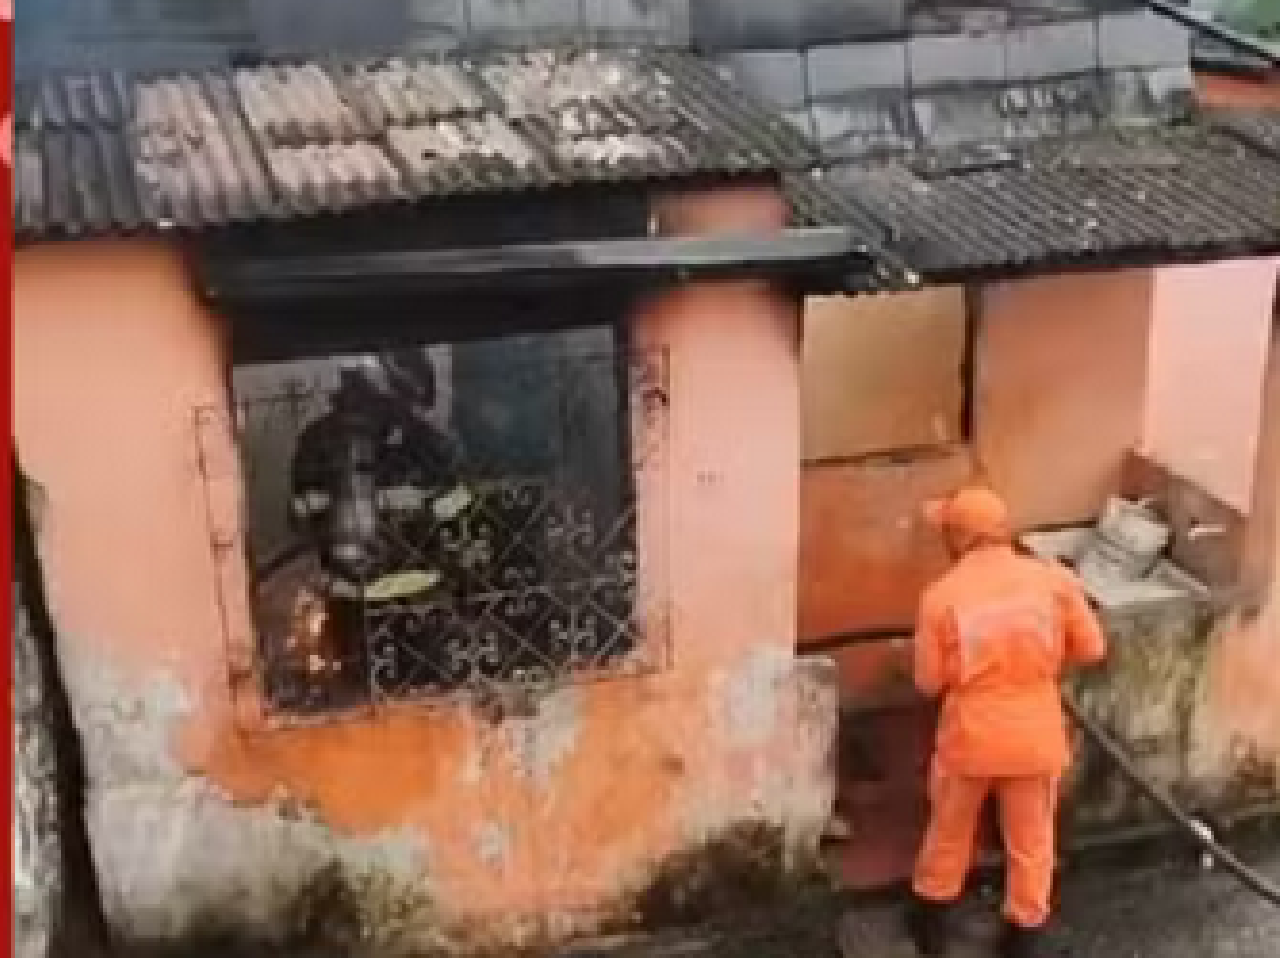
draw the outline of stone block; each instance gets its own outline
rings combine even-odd
[[[649,43],[663,45],[684,45],[688,43],[690,26],[690,0],[583,0],[583,19],[587,35],[597,42],[618,44],[635,43]]]
[[[917,90],[943,86],[991,83],[1003,83],[1006,79],[1004,34],[1000,31],[974,35],[962,34],[912,37],[908,49],[910,84]]]
[[[908,32],[911,36],[934,35],[975,34],[1005,30],[1011,22],[1011,12],[1008,6],[965,4],[958,5],[948,0],[915,0],[908,15]]]
[[[906,43],[901,40],[821,46],[813,49],[807,54],[808,86],[810,95],[816,99],[838,99],[848,94],[871,89],[903,89],[907,82],[907,62]]]
[[[470,44],[478,47],[495,46],[509,48],[527,48],[582,38],[585,27],[580,3],[562,0],[470,0]]]
[[[692,0],[690,21],[691,36],[695,47],[706,50],[800,48],[822,43],[832,43],[899,35],[905,31],[906,0],[768,0]]]
[[[1195,109],[1196,95],[1196,83],[1190,65],[1155,68],[1144,71],[1143,81],[1158,116],[1165,121],[1185,118]]]
[[[1189,63],[1190,39],[1188,30],[1169,19],[1147,10],[1104,14],[1098,18],[1098,44],[1100,65],[1104,69],[1156,68],[1170,66],[1185,66]]]
[[[1006,71],[1010,82],[1031,81],[1046,78],[1084,73],[1098,69],[1098,55],[1096,21],[1091,18],[1012,28],[1006,35]]]
[[[912,113],[923,142],[937,149],[950,149],[968,145],[979,145],[1002,143],[1013,134],[1013,124],[1006,114],[1003,92],[985,90],[939,91],[912,98]]]
[[[408,40],[409,46],[416,50],[450,50],[458,48],[465,42],[467,34],[467,0],[407,0]]]
[[[898,94],[891,97],[866,94],[836,102],[816,102],[812,108],[816,134],[823,153],[829,159],[859,159],[871,153],[906,150],[914,145],[913,130],[904,95]]]
[[[353,4],[340,0],[264,0],[251,6],[251,19],[263,53],[269,57],[304,57],[369,55],[402,46],[409,29],[406,4]]]
[[[805,136],[816,139],[818,135],[815,120],[812,110],[808,106],[791,109],[786,109],[782,111],[783,118]]]
[[[731,71],[736,82],[745,90],[776,106],[783,108],[800,108],[807,104],[806,64],[804,54],[794,50],[746,50],[725,54],[720,61]]]
[[[1195,94],[1194,78],[1189,66],[1148,69],[1116,70],[1105,73],[1103,79],[1103,102],[1106,115],[1115,122],[1162,122],[1183,117],[1194,108]]]

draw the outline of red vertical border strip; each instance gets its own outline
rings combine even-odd
[[[3,242],[3,257],[6,279],[5,311],[6,323],[5,347],[7,372],[4,393],[6,419],[10,424],[7,435],[11,465],[3,471],[3,488],[9,529],[3,554],[11,585],[4,593],[10,630],[11,652],[2,657],[7,691],[5,696],[6,726],[11,736],[15,734],[13,682],[13,633],[14,511],[13,390],[14,386],[13,353],[14,318],[13,277],[12,158],[13,154],[13,69],[14,65],[13,0],[0,0],[0,55],[3,59],[3,70],[0,76],[0,138],[3,142],[1,167],[5,192]],[[14,773],[13,762],[14,750],[11,740],[8,782],[4,794],[10,807],[6,819],[13,829]],[[13,894],[4,896],[3,912],[7,941],[13,942],[14,914]],[[5,856],[12,875],[14,842],[11,830],[10,840],[5,843]]]

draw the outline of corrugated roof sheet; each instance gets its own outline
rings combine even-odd
[[[1280,162],[1232,135],[1204,123],[1186,126],[1115,131],[1021,145],[952,152],[924,152],[788,178],[788,191],[797,225],[854,224],[927,276],[938,278],[982,270],[1017,271],[1059,265],[1163,260],[1246,251],[1280,252]]]
[[[1268,153],[1280,161],[1280,111],[1271,111],[1224,108],[1214,109],[1211,114],[1214,125],[1236,136],[1255,148]]]
[[[145,77],[104,74],[51,76],[20,94],[16,105],[15,224],[19,236],[78,236],[153,228],[198,228],[266,218],[292,217],[463,194],[590,183],[803,170],[817,161],[811,146],[784,119],[732,88],[715,68],[686,53],[652,49],[641,51],[532,51],[468,61],[394,59],[345,65],[297,64]]]

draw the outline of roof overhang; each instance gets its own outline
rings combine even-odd
[[[338,301],[384,296],[487,293],[500,285],[505,291],[562,291],[589,286],[638,291],[692,281],[764,278],[810,290],[855,292],[913,285],[913,273],[887,254],[873,249],[848,226],[785,230],[775,235],[577,239],[461,249],[425,249],[241,256],[233,251],[199,256],[197,267],[201,291],[211,302],[264,303],[322,299]]]
[[[199,249],[193,263],[199,291],[212,307],[230,319],[235,352],[239,361],[265,361],[366,348],[370,342],[443,343],[551,330],[578,325],[622,322],[635,304],[660,290],[698,281],[759,280],[770,282],[798,296],[815,293],[853,293],[909,288],[919,279],[897,259],[868,245],[856,230],[844,225],[788,230],[772,235],[574,239],[459,248],[323,251],[274,255],[222,246]]]

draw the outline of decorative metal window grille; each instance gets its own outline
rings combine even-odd
[[[600,676],[651,671],[665,659],[663,589],[641,580],[636,537],[636,478],[665,428],[666,375],[661,353],[622,356],[608,327],[386,354],[242,367],[236,370],[236,412],[261,685],[272,713],[318,715],[408,698],[462,693],[502,695]]]

